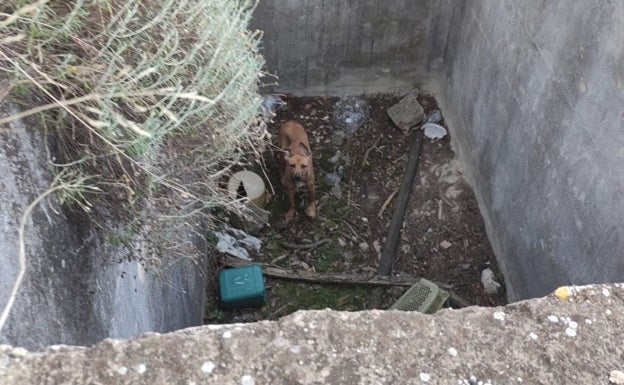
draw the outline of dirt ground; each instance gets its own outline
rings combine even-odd
[[[281,188],[273,154],[268,150],[265,157],[266,171],[275,194],[266,209],[270,212],[270,228],[258,235],[264,244],[257,261],[296,270],[323,273],[345,273],[368,277],[375,275],[405,170],[410,140],[389,119],[386,110],[400,100],[403,95],[375,95],[362,97],[369,105],[369,119],[351,135],[341,135],[333,122],[333,110],[338,98],[320,97],[283,97],[287,104],[279,109],[269,128],[275,144],[279,123],[288,120],[297,120],[306,128],[311,142],[316,178],[318,217],[314,222],[306,219],[302,211],[303,201],[299,200],[300,217],[287,225],[282,221],[288,203]],[[424,278],[449,286],[451,291],[471,304],[491,306],[506,304],[502,275],[496,263],[472,189],[465,180],[448,137],[436,140],[425,139],[416,176],[405,217],[402,233],[393,268],[393,275],[404,279]],[[353,286],[300,283],[266,277],[267,303],[263,308],[231,311],[215,310],[217,294],[214,289],[208,295],[213,310],[207,311],[206,322],[240,322],[278,318],[299,309],[321,309],[362,310],[370,307],[372,286]],[[481,272],[489,267],[503,286],[495,296],[486,294],[481,283]],[[405,290],[405,286],[383,290],[381,308],[389,308]],[[420,93],[418,99],[428,116],[438,106],[433,95]],[[293,247],[321,241],[326,242],[312,249],[298,249]]]

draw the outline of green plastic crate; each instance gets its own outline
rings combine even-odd
[[[219,284],[222,307],[230,309],[248,307],[258,307],[264,305],[266,298],[266,290],[264,284],[261,266],[257,265],[248,265],[250,266],[238,267],[221,270],[219,274]]]
[[[449,292],[441,289],[434,283],[425,279],[421,278],[418,283],[409,288],[390,308],[391,310],[416,311],[427,314],[432,314],[441,309],[446,301],[449,297]]]

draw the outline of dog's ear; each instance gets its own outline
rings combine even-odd
[[[299,145],[299,149],[302,151],[305,156],[310,157],[311,155],[311,151],[309,147],[305,144],[304,143],[300,143]]]
[[[284,159],[287,160],[292,156],[292,154],[290,150],[288,149],[282,149],[282,150],[284,154]]]

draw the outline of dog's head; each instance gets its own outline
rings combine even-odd
[[[311,151],[305,144],[301,143],[295,151],[291,151],[288,149],[284,149],[284,159],[286,163],[286,172],[293,181],[298,182],[306,182],[310,174],[312,165],[311,158]]]

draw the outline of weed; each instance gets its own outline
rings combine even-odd
[[[97,208],[97,214],[106,217],[115,212],[137,224],[150,223],[150,241],[164,243],[159,249],[172,250],[179,242],[172,228],[182,230],[199,222],[210,222],[213,207],[224,207],[229,210],[245,210],[217,185],[224,165],[240,163],[266,136],[264,122],[256,118],[261,101],[258,90],[263,60],[258,50],[260,34],[246,29],[256,2],[249,0],[156,0],[100,1],[21,0],[0,4],[0,80],[8,91],[7,99],[20,106],[29,105],[27,109],[0,119],[0,125],[37,114],[42,117],[43,125],[55,138],[51,152],[56,175],[62,175],[64,189],[54,189],[62,201],[87,211]],[[108,237],[113,246],[126,240]],[[142,230],[134,229],[129,233],[144,235]],[[33,99],[41,102],[33,107]]]

